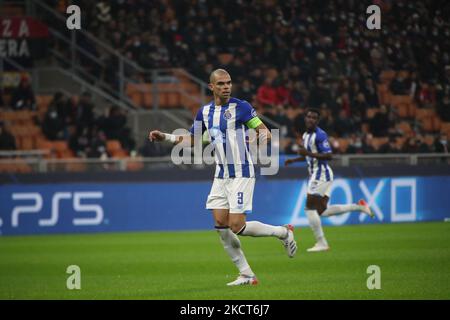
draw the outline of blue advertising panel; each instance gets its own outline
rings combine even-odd
[[[193,230],[210,229],[213,225],[212,218],[205,208],[205,202],[211,186],[211,181],[194,182],[149,183],[77,184],[42,184],[24,185],[14,184],[0,186],[0,235],[119,231],[162,230]],[[331,225],[431,221],[441,221],[450,216],[450,177],[387,177],[356,179],[337,178],[333,184],[330,204],[356,203],[362,197],[371,205],[376,217],[372,219],[366,215],[355,212],[322,219],[324,225]],[[304,212],[306,196],[306,180],[270,180],[261,178],[257,180],[253,203],[253,211],[248,218],[276,225],[291,223],[297,226],[309,225]]]

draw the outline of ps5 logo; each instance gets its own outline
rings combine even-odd
[[[81,200],[96,199],[103,199],[103,192],[91,191],[87,192],[55,192],[52,197],[51,202],[51,213],[50,217],[37,220],[40,227],[48,227],[55,226],[58,222],[60,210],[60,205],[62,201],[72,200],[72,205],[75,212],[93,212],[95,216],[87,218],[74,218],[72,222],[74,226],[87,226],[98,225],[103,222],[104,212],[102,207],[98,204],[83,204]],[[43,207],[43,198],[40,193],[32,192],[22,192],[18,193],[13,193],[11,198],[15,201],[33,201],[33,203],[31,204],[15,206],[12,211],[11,218],[11,226],[15,228],[19,227],[20,217],[25,214],[40,213]]]

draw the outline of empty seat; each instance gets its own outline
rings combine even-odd
[[[430,117],[425,117],[420,119],[420,122],[424,131],[428,132],[432,132],[434,127],[433,126],[433,119]]]
[[[134,92],[129,95],[132,101],[136,106],[141,107],[142,107],[143,103],[143,94],[139,92]]]
[[[401,122],[396,126],[406,135],[410,134],[412,130],[410,124],[408,122],[404,121]]]
[[[416,111],[416,118],[420,120],[421,119],[432,117],[436,116],[435,115],[435,111],[433,109],[419,108]]]
[[[112,157],[118,159],[116,158],[120,159],[129,157],[128,156],[128,153],[124,150],[120,149],[121,150],[115,150],[111,152]]]
[[[424,141],[427,145],[431,146],[434,142],[435,138],[433,135],[425,135],[424,137]]]
[[[433,117],[432,116],[433,126],[433,131],[438,132],[440,131],[442,123],[441,119],[437,116]]]
[[[346,138],[339,138],[337,139],[339,146],[339,150],[341,153],[345,153],[347,149],[349,144],[349,140]]]
[[[450,122],[442,122],[440,131],[447,134],[447,137],[450,137]]]
[[[24,136],[19,139],[19,149],[24,150],[30,150],[35,149],[35,142],[31,136]]]
[[[408,105],[408,115],[409,117],[414,118],[416,116],[416,112],[417,108],[415,104],[416,103],[412,103]]]
[[[47,110],[49,105],[53,98],[53,96],[49,95],[37,95],[36,98],[36,104],[39,111],[43,110]]]
[[[381,82],[384,83],[390,83],[391,81],[395,76],[396,72],[393,70],[385,70],[380,73],[380,77],[379,77]]]
[[[382,145],[388,142],[389,140],[389,138],[387,137],[379,137],[375,138],[375,136],[372,140],[372,145],[376,151],[377,150],[380,148],[381,144]]]
[[[114,152],[122,150],[122,147],[120,141],[116,140],[108,140],[106,144],[106,148],[108,153],[113,154]]]
[[[399,104],[396,106],[395,107],[400,118],[405,118],[409,116],[409,105],[407,104],[401,103],[403,104]]]
[[[392,95],[390,98],[390,104],[394,106],[396,106],[404,104],[408,104],[412,103],[412,100],[410,96],[408,95]]]

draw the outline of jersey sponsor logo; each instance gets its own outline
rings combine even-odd
[[[330,146],[328,140],[325,140],[325,142],[324,140],[322,144],[324,148],[330,148]]]
[[[228,110],[226,110],[223,115],[223,117],[226,121],[227,120],[231,119],[232,115],[230,111]]]

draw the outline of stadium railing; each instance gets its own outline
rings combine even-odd
[[[133,157],[118,159],[109,158],[105,159],[80,158],[66,159],[51,159],[45,158],[48,152],[44,150],[36,150],[32,151],[0,151],[0,172],[23,172],[20,170],[14,170],[14,166],[19,164],[28,166],[29,170],[24,173],[73,172],[137,171],[142,171],[176,167],[187,170],[192,169],[202,169],[208,165],[191,165],[187,164],[179,165],[175,165],[172,161],[170,156],[160,157]],[[377,154],[355,155],[337,155],[333,161],[333,166],[349,167],[352,166],[373,166],[396,165],[413,166],[422,165],[445,164],[450,165],[450,154],[434,153],[427,154]]]

